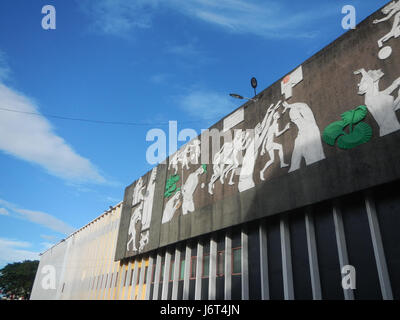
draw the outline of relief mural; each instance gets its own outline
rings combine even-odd
[[[371,68],[356,66],[348,71],[354,76],[354,97],[363,96],[364,104],[336,116],[332,113],[332,119],[318,119],[326,114],[321,113],[322,105],[316,105],[299,98],[300,102],[295,102],[296,97],[294,88],[304,82],[302,65],[281,81],[280,85],[281,97],[277,97],[275,103],[265,106],[262,120],[252,128],[243,129],[243,124],[248,114],[244,107],[231,128],[224,123],[224,130],[232,133],[233,139],[224,143],[211,158],[211,164],[201,164],[201,143],[199,138],[191,141],[170,157],[165,184],[161,222],[162,226],[175,220],[181,216],[186,216],[211,203],[217,198],[215,189],[242,193],[255,187],[257,183],[267,181],[271,176],[271,168],[279,174],[288,174],[299,170],[302,165],[309,166],[325,159],[329,148],[352,149],[369,142],[373,135],[382,137],[400,130],[400,123],[396,113],[400,108],[400,78],[390,80],[392,84],[384,90],[380,90],[380,80],[385,77],[384,66],[379,69],[375,66]],[[154,168],[147,184],[140,177],[133,190],[131,215],[126,246],[127,252],[142,253],[149,241],[157,168]],[[392,48],[383,44],[400,37],[400,0],[388,4],[381,12],[387,16],[378,20],[373,20],[372,24],[379,24],[394,18],[393,26],[390,32],[377,40],[379,50],[377,62],[382,63],[392,55]],[[373,131],[372,121],[378,125],[379,133]],[[314,113],[311,107],[318,108],[319,113]],[[321,122],[325,128],[320,127]]]
[[[390,20],[394,15],[394,19],[391,31],[378,40],[378,45],[381,49],[378,55],[381,60],[384,60],[391,56],[392,52],[392,47],[388,46],[383,47],[384,42],[386,42],[393,38],[398,38],[400,35],[400,2],[393,1],[382,9],[382,13],[386,15],[386,17],[379,19],[374,20],[373,23],[376,24]]]
[[[133,251],[133,253],[139,253],[143,251],[149,240],[149,231],[151,224],[156,179],[157,171],[157,167],[152,170],[150,178],[146,187],[144,184],[142,176],[137,182],[134,189],[132,199],[132,213],[129,226],[128,233],[127,251]]]

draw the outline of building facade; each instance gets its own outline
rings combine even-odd
[[[181,148],[177,152],[126,188],[123,202],[113,209],[42,255],[32,298],[161,300],[244,299],[400,299],[400,199],[397,191],[400,184],[400,124],[397,112],[400,108],[400,55],[399,26],[400,1],[394,1],[385,6],[291,72]],[[53,296],[43,288],[43,267],[53,263],[60,276]]]

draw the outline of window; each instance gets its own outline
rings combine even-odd
[[[241,247],[237,248],[232,249],[232,275],[240,275],[241,273]]]
[[[113,281],[114,274],[112,274],[111,277],[109,285],[110,290],[111,289]]]
[[[224,251],[221,251],[217,253],[217,277],[221,277],[224,276],[225,262],[225,255]]]
[[[156,265],[154,263],[152,267],[151,279],[151,283],[154,284],[155,280],[155,269]]]
[[[100,289],[102,286],[104,275],[101,276]]]
[[[116,288],[118,284],[118,280],[119,272],[117,272],[115,284],[115,286]]]
[[[148,283],[147,282],[147,276],[148,270],[148,266],[146,266],[145,269],[144,280],[144,284]]]
[[[210,256],[211,255],[207,254],[203,256],[202,267],[202,278],[208,278],[209,276],[209,270],[210,260]]]
[[[134,284],[133,283],[133,278],[134,270],[132,267],[131,271],[130,280],[130,285]],[[125,287],[126,279],[125,277],[124,285]]]
[[[196,277],[196,270],[197,256],[192,256],[191,258],[190,275],[190,279],[195,279]]]
[[[184,257],[181,261],[180,266],[180,279],[178,280],[184,280],[185,265],[185,261]]]
[[[108,275],[107,273],[105,284],[105,288],[104,286],[105,289],[107,287]]]
[[[140,277],[140,275],[141,267],[138,268],[137,276],[136,285],[139,285]]]
[[[160,276],[160,283],[163,282],[164,278],[164,272],[165,266],[165,262],[163,261],[161,265]]]
[[[174,260],[171,260],[170,266],[170,270],[169,279],[170,282],[173,281],[174,269]]]

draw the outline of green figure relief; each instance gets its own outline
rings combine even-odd
[[[366,106],[360,106],[355,109],[346,112],[341,115],[342,120],[334,122],[327,126],[324,131],[322,137],[325,142],[331,146],[335,146],[336,142],[339,148],[344,149],[351,149],[368,142],[372,136],[372,129],[366,122],[361,122],[367,115],[368,111]],[[349,126],[348,132],[345,131],[345,128]]]
[[[167,180],[165,190],[164,197],[168,198],[170,197],[177,192],[181,189],[176,187],[178,186],[176,185],[180,178],[180,176],[178,175],[173,175]]]

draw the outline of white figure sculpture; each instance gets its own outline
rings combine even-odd
[[[142,216],[142,231],[144,231],[150,228],[152,213],[153,204],[155,188],[157,171],[157,167],[154,167],[151,173],[150,180],[147,187],[146,193],[144,197],[143,211]]]
[[[204,167],[200,166],[195,172],[189,175],[185,183],[182,187],[182,199],[183,197],[182,206],[182,214],[185,215],[195,210],[193,198],[193,195],[198,185],[199,181],[199,176],[205,172]]]
[[[358,86],[359,88],[358,95],[365,95],[365,104],[379,126],[380,132],[380,137],[394,132],[400,130],[400,125],[395,112],[400,108],[400,99],[399,95],[396,99],[391,95],[400,85],[400,78],[396,79],[386,90],[380,91],[379,86],[379,81],[385,74],[380,70],[369,70],[367,73],[365,69],[361,69],[353,73],[356,74],[361,74],[362,78]]]
[[[397,1],[393,1],[382,9],[382,13],[383,13],[388,16],[381,19],[374,20],[373,23],[376,24],[389,20],[393,15],[395,15],[394,22],[392,28],[390,32],[380,39],[378,41],[378,46],[381,48],[383,45],[383,43],[389,40],[394,37],[394,38],[398,38],[400,35],[400,1],[396,2]]]
[[[283,114],[289,109],[289,115],[290,119],[298,128],[298,134],[295,140],[294,150],[292,154],[291,165],[289,172],[292,172],[300,169],[301,161],[304,157],[307,166],[326,158],[323,150],[320,131],[317,125],[312,111],[308,105],[304,103],[299,103],[289,104],[286,102],[283,103],[284,109]]]
[[[139,244],[139,252],[142,252],[145,246],[148,244],[149,240],[149,230],[146,231],[141,233],[141,236]]]
[[[200,140],[196,139],[194,139],[190,144],[188,149],[189,153],[190,162],[193,164],[198,164],[199,162],[199,158],[201,154],[201,150],[200,145],[201,144]]]
[[[300,66],[300,67],[284,78],[281,83],[281,92],[285,97],[285,99],[288,99],[292,97],[293,93],[293,88],[303,80],[303,75],[302,66]]]
[[[223,145],[221,149],[214,155],[213,162],[213,174],[210,181],[208,191],[212,196],[215,183],[219,178],[221,184],[224,184],[224,181],[228,176],[231,172],[231,176],[229,180],[229,185],[234,185],[233,178],[236,170],[240,165],[240,161],[239,157],[245,148],[245,133],[241,130],[235,130],[235,133],[233,141],[227,142]]]
[[[171,157],[168,169],[174,169],[174,174],[177,174],[178,170],[178,165],[181,164],[183,170],[184,167],[187,170],[191,169],[190,168],[189,163],[196,164],[198,164],[198,160],[200,155],[200,141],[197,138],[192,141]]]
[[[245,150],[246,142],[246,137],[245,133],[241,130],[236,130],[235,133],[234,139],[232,145],[232,151],[230,156],[228,165],[223,169],[222,176],[221,175],[222,181],[221,180],[222,185],[227,177],[231,171],[231,175],[228,184],[230,185],[234,185],[233,178],[237,168],[238,169],[241,164],[242,151]]]
[[[265,138],[271,125],[272,120],[274,112],[281,106],[281,100],[276,105],[272,104],[268,109],[266,114],[262,122],[257,125],[254,130],[254,134],[247,134],[246,137],[247,142],[245,147],[246,151],[245,155],[244,155],[242,167],[240,172],[238,188],[239,192],[243,192],[252,188],[255,186],[254,177],[253,178],[255,162],[257,158],[259,153],[259,149]]]
[[[162,223],[163,224],[167,223],[167,222],[171,221],[176,211],[180,207],[181,203],[180,199],[181,193],[179,190],[178,192],[176,192],[174,196],[171,197],[166,204],[163,212]]]
[[[133,194],[132,202],[132,206],[134,206],[140,203],[143,199],[143,191],[145,188],[145,186],[143,186],[143,181],[142,176],[137,182],[134,189]]]
[[[189,147],[191,146],[187,145],[179,152],[178,163],[180,162],[182,167],[183,168],[181,169],[186,168],[186,170],[189,170],[189,155],[188,157]]]
[[[141,222],[142,208],[142,204],[141,204],[135,208],[131,217],[130,223],[128,231],[128,235],[132,238],[127,242],[127,251],[129,251],[129,247],[132,242],[133,246],[133,247],[132,251],[136,252],[137,251],[136,238],[136,225],[140,220]]]
[[[172,157],[170,160],[168,168],[169,171],[171,168],[171,167],[175,170],[174,173],[175,174],[177,174],[178,170],[178,166],[180,154],[179,152],[176,152]]]
[[[279,129],[278,119],[280,119],[280,115],[277,111],[273,115],[273,121],[270,127],[268,128],[266,138],[263,144],[261,151],[261,155],[264,155],[266,151],[269,155],[270,159],[260,173],[261,180],[265,180],[264,175],[265,171],[267,170],[269,166],[273,164],[275,160],[275,151],[276,149],[279,153],[281,168],[288,167],[288,165],[284,161],[283,148],[281,144],[274,142],[274,138],[280,136],[284,133],[290,128],[290,124],[288,123],[285,128],[280,132]]]

